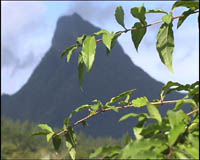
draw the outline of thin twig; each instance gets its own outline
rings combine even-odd
[[[113,109],[109,108],[105,108],[107,109],[101,109],[95,113],[94,114],[90,114],[87,116],[75,122],[72,126],[73,127],[74,127],[83,122],[84,121],[85,121],[91,118],[92,117],[104,112],[110,111]],[[158,105],[169,104],[173,104],[178,103],[176,102],[180,100],[171,100],[171,101],[155,102],[150,103],[153,105]],[[132,108],[136,107],[132,105],[127,105],[125,106],[120,106],[116,107],[118,110]],[[61,131],[54,136],[56,136],[68,133],[68,130],[66,129]]]
[[[163,23],[163,21],[161,20],[159,21],[157,21],[150,24],[141,26],[142,27],[136,27],[129,29],[128,29],[121,31],[117,32],[119,33],[114,34],[114,36],[117,36],[122,34],[123,33],[127,33],[129,31],[133,31],[139,29],[145,28],[158,24]],[[181,16],[172,17],[172,20],[178,19],[183,17],[187,15],[179,15]],[[102,41],[102,39],[97,39],[96,42]],[[200,11],[196,11],[191,14],[197,13]]]
[[[189,116],[199,111],[199,108],[196,109],[192,111],[187,114]]]

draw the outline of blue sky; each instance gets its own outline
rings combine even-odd
[[[2,88],[1,93],[5,93],[12,94],[19,90],[27,81],[34,69],[51,45],[51,40],[56,26],[56,22],[59,17],[63,15],[70,15],[75,12],[81,15],[81,17],[96,26],[111,31],[118,31],[123,29],[115,20],[114,16],[115,8],[120,5],[125,9],[125,24],[130,29],[137,20],[132,17],[129,10],[133,7],[141,6],[144,2],[144,6],[149,9],[161,8],[169,12],[174,2],[170,1],[158,2],[159,1],[143,2],[132,1],[126,2],[119,1],[93,2],[85,1],[79,2],[49,1],[35,1],[27,2],[23,1],[9,2],[4,1],[2,4],[2,32],[1,39],[2,47],[1,54],[2,58],[1,62],[1,82]],[[193,82],[198,80],[199,76],[199,39],[197,19],[197,15],[193,15],[188,18],[178,30],[176,28],[177,21],[174,21],[174,27],[175,45],[173,62],[174,74],[168,71],[167,67],[162,64],[160,60],[155,46],[157,33],[159,29],[160,25],[156,25],[148,28],[145,36],[139,47],[139,52],[137,53],[132,43],[130,33],[120,36],[119,41],[125,52],[132,60],[136,65],[140,67],[154,78],[165,83],[170,80],[179,82],[184,84]],[[147,22],[150,23],[160,20],[163,15],[161,14],[157,15],[149,14],[147,17]],[[186,8],[179,8],[175,11],[174,16],[180,15]]]

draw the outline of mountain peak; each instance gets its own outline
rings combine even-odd
[[[82,18],[79,14],[75,13],[71,14],[73,15],[65,16],[63,16],[58,19],[56,28],[52,42],[53,47],[58,49],[61,50],[65,49],[67,43],[68,44],[73,45],[76,41],[76,39],[77,37],[82,35],[83,34],[91,34],[98,31],[99,29],[95,27],[90,23],[87,21],[82,19]]]

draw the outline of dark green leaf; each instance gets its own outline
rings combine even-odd
[[[145,18],[146,9],[143,4],[141,7],[135,7],[131,9],[131,12],[132,16],[139,19],[141,23],[145,25],[147,23],[145,22],[146,16]]]
[[[88,125],[86,121],[85,120],[80,123],[84,126],[82,127],[84,127]]]
[[[44,135],[50,134],[47,132],[36,132],[38,133],[33,133],[31,136]]]
[[[84,72],[84,66],[85,68],[83,58],[81,53],[79,54],[78,63],[78,74],[80,87],[82,87]]]
[[[172,16],[173,15],[169,14],[167,15],[166,15],[162,17],[162,21],[168,24],[170,24],[172,21]]]
[[[136,89],[133,89],[122,93],[118,96],[114,97],[108,102],[107,101],[106,105],[109,105],[115,102],[128,95],[132,94],[135,90]]]
[[[95,36],[87,36],[84,41],[83,44],[82,50],[81,53],[82,53],[83,61],[87,69],[87,71],[88,73],[91,69],[93,65],[95,59],[96,49],[96,41]]]
[[[58,136],[56,136],[52,138],[53,145],[55,150],[58,151],[61,144],[61,138]]]
[[[149,102],[147,97],[139,97],[139,98],[132,100],[132,105],[135,107],[141,107],[147,105],[148,101]]]
[[[115,18],[116,20],[122,27],[126,29],[124,23],[124,11],[122,7],[123,6],[118,6],[115,11]]]
[[[162,122],[162,118],[159,112],[158,107],[149,103],[148,102],[147,107],[148,111],[153,119],[156,119],[160,125]]]
[[[67,56],[67,62],[69,62],[71,57],[71,56],[75,50],[79,48],[79,46],[78,45],[74,45],[72,46],[71,46],[65,50],[64,51],[61,56],[62,57],[67,53],[68,53]]]
[[[172,11],[173,10],[178,7],[185,7],[189,8],[193,10],[199,9],[199,2],[195,1],[177,1],[177,3],[176,1],[172,7]]]
[[[138,28],[136,30],[132,30],[131,32],[132,38],[132,40],[137,51],[138,53],[138,48],[140,43],[144,36],[146,32],[146,27],[144,27],[144,25],[140,22],[136,22],[132,28]],[[142,28],[143,27],[145,28]]]
[[[157,40],[156,47],[159,54],[161,60],[168,68],[172,73],[173,71],[172,62],[173,58],[172,55],[174,48],[174,39],[172,27],[172,23],[168,25],[169,24],[164,23],[160,28],[160,29],[157,36]]]
[[[45,124],[39,124],[38,127],[40,127],[42,129],[46,130],[50,133],[54,131],[52,129],[49,125]]]
[[[177,25],[177,28],[179,28],[188,16],[194,13],[194,11],[190,9],[188,10],[182,13],[184,14],[181,15],[185,15],[183,17],[179,18]]]
[[[148,10],[147,9],[146,14],[151,13],[162,13],[167,14],[169,13],[161,9],[156,9],[154,10]]]

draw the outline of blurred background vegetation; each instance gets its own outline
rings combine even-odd
[[[57,154],[53,148],[53,145],[48,145],[45,139],[46,137],[39,136],[35,136],[31,137],[31,134],[36,132],[40,130],[39,129],[36,124],[32,123],[28,122],[30,121],[20,122],[19,120],[15,121],[9,118],[2,117],[1,120],[1,158],[4,159],[18,158],[19,159],[25,158],[38,159],[53,159],[70,158],[68,154],[67,149],[63,143],[58,153]],[[122,138],[118,139],[115,139],[111,137],[100,137],[94,138],[90,136],[86,136],[83,132],[79,132],[77,137],[78,141],[77,148],[77,157],[75,158],[88,158],[90,153],[94,152],[94,150],[101,146],[114,145],[118,145],[122,146],[125,142],[124,141],[125,137],[124,139],[125,134]],[[48,143],[52,143],[51,141]]]

